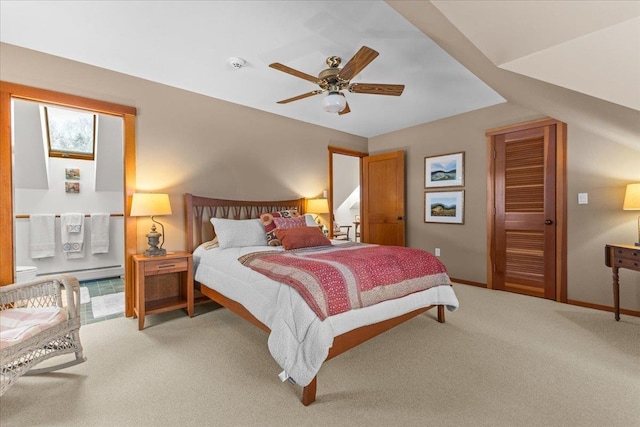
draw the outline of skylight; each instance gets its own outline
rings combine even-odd
[[[54,107],[44,107],[49,151],[49,157],[58,157],[94,160],[95,144],[96,116],[90,113],[80,111]]]

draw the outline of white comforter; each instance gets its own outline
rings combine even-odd
[[[372,306],[335,315],[321,321],[297,292],[289,286],[272,280],[240,264],[238,257],[252,252],[278,250],[278,248],[264,246],[220,249],[216,248],[206,250],[200,246],[194,253],[195,280],[241,304],[271,330],[268,341],[269,350],[276,361],[296,383],[305,386],[311,382],[325,360],[332,345],[334,337],[354,329],[400,315],[426,306],[445,304],[450,311],[454,311],[460,305],[451,286],[438,286],[397,299],[386,301]]]

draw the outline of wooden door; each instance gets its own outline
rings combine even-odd
[[[494,175],[490,177],[493,205],[491,230],[492,234],[490,287],[497,289],[556,300],[564,296],[562,289],[565,274],[563,247],[566,233],[564,223],[564,203],[557,204],[559,190],[564,198],[564,182],[563,173],[558,183],[558,132],[564,137],[564,124],[553,122],[506,129],[491,136],[490,141],[492,157],[490,168]]]
[[[363,158],[362,177],[362,192],[361,209],[362,213],[361,234],[362,242],[399,246],[405,246],[405,156],[403,151],[368,156]]]

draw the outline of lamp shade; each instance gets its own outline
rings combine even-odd
[[[172,212],[168,194],[158,193],[134,193],[133,196],[130,216],[138,217],[139,216],[150,216],[171,215]]]
[[[308,199],[307,202],[307,212],[314,214],[322,214],[329,213],[328,203],[327,199]]]
[[[324,111],[332,113],[338,113],[345,109],[347,101],[345,97],[338,92],[329,92],[329,94],[322,99],[322,107]]]
[[[640,210],[640,183],[636,183],[632,184],[628,184],[626,188],[625,196],[623,206],[623,210]]]

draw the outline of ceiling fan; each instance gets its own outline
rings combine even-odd
[[[340,65],[343,59],[337,56],[330,56],[325,60],[329,68],[322,70],[317,77],[304,73],[279,63],[273,63],[268,66],[316,84],[321,88],[316,90],[290,98],[278,101],[278,104],[284,104],[327,92],[327,96],[323,97],[322,106],[325,111],[341,115],[351,112],[345,96],[341,91],[346,90],[353,93],[400,96],[404,89],[404,85],[388,84],[356,83],[349,82],[378,56],[378,52],[364,45],[341,69]]]

